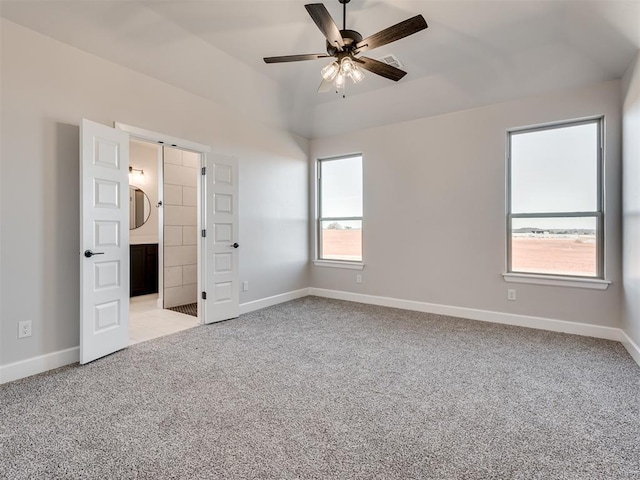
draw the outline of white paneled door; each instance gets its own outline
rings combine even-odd
[[[129,155],[129,137],[127,133],[83,119],[80,130],[80,246],[80,363],[84,364],[126,347],[129,341],[128,323],[129,319],[129,198],[128,177]]]
[[[205,324],[239,317],[239,276],[238,261],[240,248],[238,234],[238,163],[236,158],[217,155],[207,155],[206,166],[206,242],[206,276],[205,285],[207,297],[205,301]]]

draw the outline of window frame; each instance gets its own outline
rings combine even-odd
[[[363,237],[361,236],[360,248],[362,253],[360,260],[331,259],[322,257],[322,221],[361,221],[361,232],[364,232],[364,179],[363,177],[362,194],[363,209],[362,216],[356,217],[322,217],[322,164],[326,162],[337,161],[360,157],[361,163],[362,175],[364,170],[364,157],[362,153],[353,153],[333,157],[319,158],[316,163],[316,175],[317,179],[316,184],[316,248],[314,264],[320,266],[329,266],[360,269],[363,265],[364,258]]]
[[[507,262],[505,280],[523,282],[525,278],[558,280],[567,279],[568,286],[577,286],[575,282],[593,283],[605,280],[605,209],[604,186],[604,116],[599,116],[573,120],[568,120],[541,125],[515,128],[507,130],[506,201],[507,205],[506,214]],[[572,211],[564,212],[546,212],[512,213],[512,135],[584,125],[597,124],[597,164],[596,168],[597,198],[596,210],[583,212]],[[512,259],[512,221],[515,218],[596,218],[596,276],[559,274],[550,272],[528,272],[513,270]]]

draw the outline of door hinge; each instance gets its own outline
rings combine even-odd
[[[201,169],[201,173],[203,176],[206,175],[206,167],[202,167]]]
[[[202,299],[205,300],[207,299],[207,294],[206,292],[202,292]]]
[[[206,237],[206,229],[203,229],[201,233],[202,238],[203,237]]]

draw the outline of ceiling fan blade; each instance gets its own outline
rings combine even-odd
[[[422,15],[418,15],[385,29],[364,39],[356,45],[356,51],[359,53],[367,51],[387,44],[396,41],[425,29],[429,26]]]
[[[333,89],[333,83],[334,82],[323,79],[319,87],[317,92],[320,93],[325,93]]]
[[[394,81],[398,81],[405,76],[407,72],[377,60],[367,57],[353,58],[361,67],[371,72]]]
[[[304,54],[302,55],[291,55],[287,56],[267,57],[263,58],[265,63],[275,63],[294,62],[299,61],[312,60],[329,57],[329,55],[325,54]]]
[[[316,3],[314,4],[307,4],[305,7],[311,17],[330,44],[336,46],[341,52],[344,46],[345,45],[341,34],[335,22],[326,8],[323,3]]]

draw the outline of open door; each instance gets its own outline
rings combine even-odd
[[[84,364],[128,346],[129,302],[129,198],[128,177],[129,155],[129,135],[125,132],[83,119],[80,128],[80,242],[81,249],[80,284],[80,363]]]
[[[239,272],[238,201],[238,162],[236,158],[209,154],[206,157],[206,173],[205,177],[206,193],[205,220],[206,228],[205,247],[206,269],[205,286],[206,292],[204,323],[211,323],[238,317],[239,313]]]

